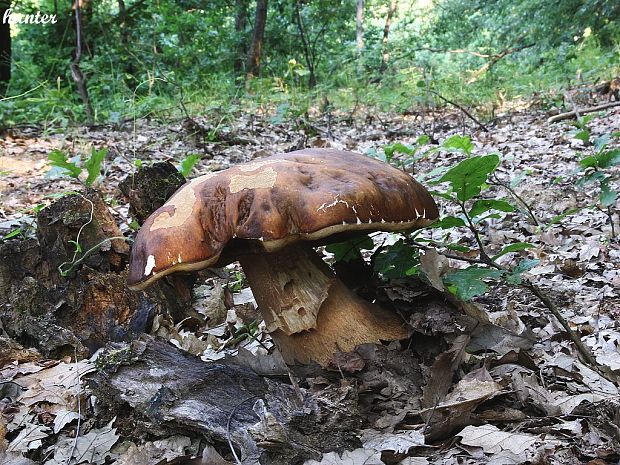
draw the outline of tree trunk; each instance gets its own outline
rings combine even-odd
[[[94,117],[91,103],[89,98],[86,84],[86,80],[79,66],[82,52],[82,32],[81,13],[80,2],[76,2],[75,7],[76,42],[76,47],[75,56],[70,66],[72,76],[76,84],[80,96],[84,105],[86,114],[89,124],[94,124]]]
[[[308,68],[309,74],[309,87],[313,89],[316,85],[316,79],[314,61],[313,56],[311,53],[307,35],[303,25],[300,8],[300,0],[297,0],[295,4],[295,17],[303,48],[305,60]]]
[[[1,21],[5,13],[10,7],[10,2],[6,0],[0,0],[0,96],[4,95],[8,87],[11,76],[11,47],[10,24],[7,22]]]
[[[390,4],[389,6],[385,24],[383,33],[382,48],[382,62],[380,70],[383,72],[387,70],[389,59],[388,39],[390,30],[391,22],[397,8],[398,0],[390,0]]]
[[[268,0],[257,0],[255,21],[251,45],[248,53],[246,67],[246,75],[249,79],[254,76],[258,76],[260,72],[260,62],[267,16],[268,4]]]
[[[363,26],[364,8],[364,0],[357,0],[356,13],[356,45],[358,56],[362,57],[361,56],[362,51],[364,47],[364,30]]]
[[[248,54],[248,47],[246,35],[247,19],[247,0],[236,0],[235,32],[236,33],[237,49],[237,55],[234,61],[234,70],[236,74],[241,74],[243,70],[244,60]]]

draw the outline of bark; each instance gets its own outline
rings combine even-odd
[[[11,76],[11,62],[12,52],[10,30],[10,24],[2,21],[5,13],[10,7],[10,2],[6,0],[0,0],[0,97],[4,95],[8,87]]]
[[[397,9],[398,0],[390,0],[390,4],[389,6],[383,33],[382,48],[382,63],[380,68],[381,72],[386,72],[390,56],[388,46],[389,35],[392,19]]]
[[[336,352],[348,352],[365,343],[377,343],[383,340],[396,340],[408,338],[409,333],[402,320],[397,314],[365,301],[351,292],[310,247],[291,245],[281,251],[243,256],[239,259],[269,331],[286,362],[290,364],[317,362],[323,366],[328,364]]]
[[[256,8],[255,21],[252,38],[247,58],[246,67],[246,76],[249,78],[260,75],[260,66],[264,37],[265,28],[266,24],[268,7],[268,0],[257,0]]]
[[[357,0],[356,9],[356,44],[358,55],[361,55],[362,51],[364,47],[364,29],[363,25],[364,11],[364,0]]]
[[[304,463],[306,459],[321,460],[321,452],[345,448],[353,449],[359,446],[359,440],[354,436],[360,425],[356,392],[352,387],[327,389],[321,398],[276,380],[260,377],[247,368],[232,365],[229,361],[206,362],[189,355],[166,343],[147,336],[130,344],[116,345],[103,352],[98,359],[99,373],[93,376],[89,383],[91,388],[110,416],[120,415],[137,430],[129,434],[163,437],[182,432],[188,436],[205,439],[216,447],[223,456],[231,456],[229,444],[233,445],[243,464],[289,465],[293,463]]]
[[[316,78],[315,71],[314,56],[311,50],[301,15],[301,11],[300,0],[295,1],[295,17],[298,30],[302,44],[305,58],[309,73],[309,80],[308,84],[310,88],[314,88],[316,85]]]
[[[76,45],[75,56],[70,66],[72,76],[77,88],[85,108],[86,114],[89,124],[94,124],[94,115],[91,103],[89,97],[85,78],[80,68],[80,63],[82,51],[82,24],[80,3],[79,1],[74,5],[75,11],[76,39]]]
[[[244,61],[248,55],[248,47],[246,33],[248,0],[236,0],[235,31],[237,38],[237,55],[234,62],[234,69],[235,73],[240,74],[243,72]]]

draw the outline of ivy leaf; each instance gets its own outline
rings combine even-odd
[[[339,262],[341,261],[348,262],[353,259],[361,257],[360,250],[364,249],[367,250],[374,248],[374,243],[371,237],[365,236],[361,237],[352,239],[339,243],[331,244],[326,247],[326,251],[334,254],[335,260]]]
[[[376,272],[380,273],[386,278],[401,278],[411,274],[411,270],[419,264],[419,248],[405,244],[403,240],[400,240],[386,249],[387,250],[377,256],[374,264]]]
[[[505,200],[488,199],[475,201],[470,210],[469,213],[470,218],[474,218],[482,214],[492,210],[500,211],[505,212],[510,212],[514,211],[514,207]]]
[[[462,202],[466,201],[479,194],[488,177],[497,167],[499,163],[499,156],[495,154],[473,157],[464,160],[449,170],[440,178],[438,182],[449,182],[458,199]]]
[[[509,245],[503,248],[499,253],[492,257],[492,260],[495,260],[500,257],[508,253],[515,252],[528,249],[534,247],[534,245],[529,243],[523,242],[518,242]]]
[[[522,274],[528,271],[538,264],[540,260],[534,259],[527,259],[519,262],[505,277],[507,283],[515,285],[521,284],[522,280]]]
[[[444,149],[459,151],[463,152],[468,155],[470,155],[474,147],[474,145],[471,141],[470,137],[468,136],[453,135],[447,139],[441,144]]]
[[[466,301],[470,300],[474,297],[484,294],[488,288],[487,284],[482,280],[490,278],[496,279],[500,277],[504,272],[487,268],[473,267],[459,270],[445,276],[443,279],[449,290],[461,300]]]
[[[96,180],[100,176],[101,166],[108,152],[106,148],[103,148],[99,150],[93,147],[91,151],[90,157],[84,162],[84,166],[88,172],[88,176],[84,183],[88,186],[91,186]]]
[[[184,177],[188,177],[194,167],[201,159],[200,155],[196,154],[190,154],[185,157],[177,167],[177,169]]]
[[[66,154],[60,150],[56,149],[48,154],[48,160],[50,160],[50,165],[51,165],[65,171],[65,173],[69,176],[77,179],[82,171],[82,169],[76,165],[76,163],[69,161]]]

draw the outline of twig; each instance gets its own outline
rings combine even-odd
[[[571,111],[555,115],[547,119],[547,123],[551,124],[557,122],[569,119],[573,119],[578,117],[576,114],[575,110],[571,110]],[[616,102],[611,102],[604,104],[592,107],[581,109],[580,112],[582,114],[590,113],[607,109],[615,107],[620,106],[620,101]]]
[[[460,110],[480,127],[484,132],[489,132],[488,128],[483,124],[469,112],[464,108],[460,105],[444,97],[440,94],[433,90],[429,90],[432,94],[436,95],[439,99],[449,104],[454,106]]]
[[[235,405],[234,409],[230,413],[227,420],[227,432],[226,430],[228,444],[231,451],[237,464],[242,465],[241,461],[237,455],[231,440],[230,432],[230,428],[233,417],[236,411],[241,405],[250,400],[257,398],[258,396],[254,395],[254,396],[249,397]]]
[[[523,280],[521,286],[529,290],[547,307],[559,322],[568,334],[569,337],[585,360],[590,365],[603,376],[607,377],[605,372],[601,367],[587,346],[585,346],[577,334],[572,329],[555,304],[539,287],[527,280]]]
[[[493,179],[489,184],[494,184],[502,187],[508,191],[526,210],[529,216],[535,224],[536,226],[540,226],[540,223],[534,213],[532,209],[526,201],[519,195],[516,192],[510,185],[500,180],[494,172],[493,174]]]

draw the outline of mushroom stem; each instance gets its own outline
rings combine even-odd
[[[397,314],[365,301],[353,293],[340,281],[312,248],[301,245],[291,245],[277,252],[247,255],[239,259],[271,335],[287,363],[307,363],[315,361],[322,365],[328,364],[334,353],[340,351],[347,352],[364,343],[377,343],[383,340],[396,340],[408,337],[409,333],[404,324]]]

